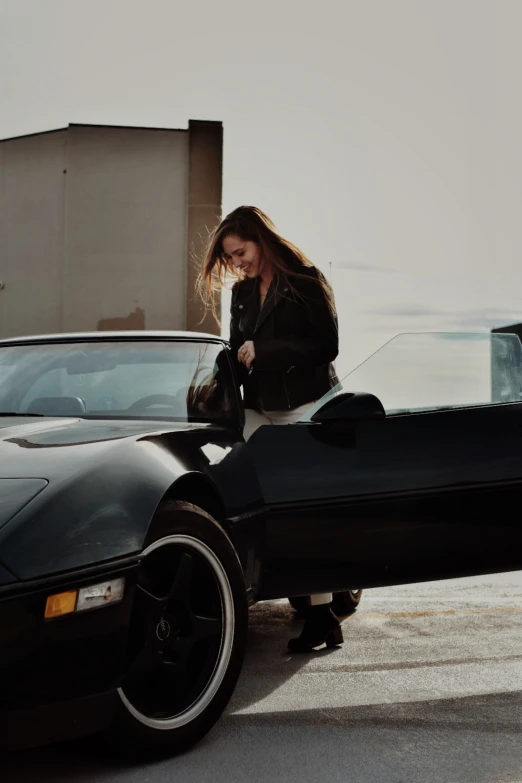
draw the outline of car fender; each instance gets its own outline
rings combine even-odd
[[[2,564],[22,580],[35,579],[49,574],[77,569],[139,553],[142,549],[148,527],[158,505],[179,478],[190,471],[191,467],[162,447],[161,442],[127,439],[111,443],[105,451],[101,452],[98,460],[81,463],[65,477],[50,481],[48,487],[29,503],[1,529],[0,548]]]

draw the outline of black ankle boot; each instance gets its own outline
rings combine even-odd
[[[299,637],[291,639],[288,644],[288,649],[294,652],[309,652],[314,648],[326,643],[327,647],[333,647],[343,643],[343,636],[341,627],[338,619],[331,609],[330,604],[311,605],[308,609],[306,621],[302,631]]]

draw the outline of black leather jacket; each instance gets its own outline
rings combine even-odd
[[[328,306],[322,287],[312,280],[292,278],[292,285],[298,293],[298,297],[284,281],[275,278],[267,294],[264,306],[260,311],[259,279],[247,279],[236,284],[232,291],[230,341],[233,358],[237,361],[237,351],[245,341],[253,340],[256,356],[252,371],[235,361],[239,380],[243,386],[245,407],[265,411],[288,410],[319,399],[339,382],[332,363],[338,354],[338,328],[337,319]],[[323,276],[315,267],[305,267],[301,271],[309,277]]]

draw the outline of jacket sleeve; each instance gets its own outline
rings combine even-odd
[[[255,366],[257,370],[284,369],[293,366],[307,367],[327,364],[335,360],[339,351],[338,323],[336,314],[331,311],[322,287],[312,282],[306,282],[302,287],[303,300],[299,302],[299,308],[305,323],[304,336],[299,338],[279,339],[254,341],[255,355]]]

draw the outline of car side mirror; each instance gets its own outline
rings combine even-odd
[[[372,394],[364,392],[355,392],[349,393],[345,392],[340,394],[329,400],[317,411],[311,417],[311,421],[319,423],[353,422],[382,419],[386,417],[386,413],[382,404],[378,398]]]

